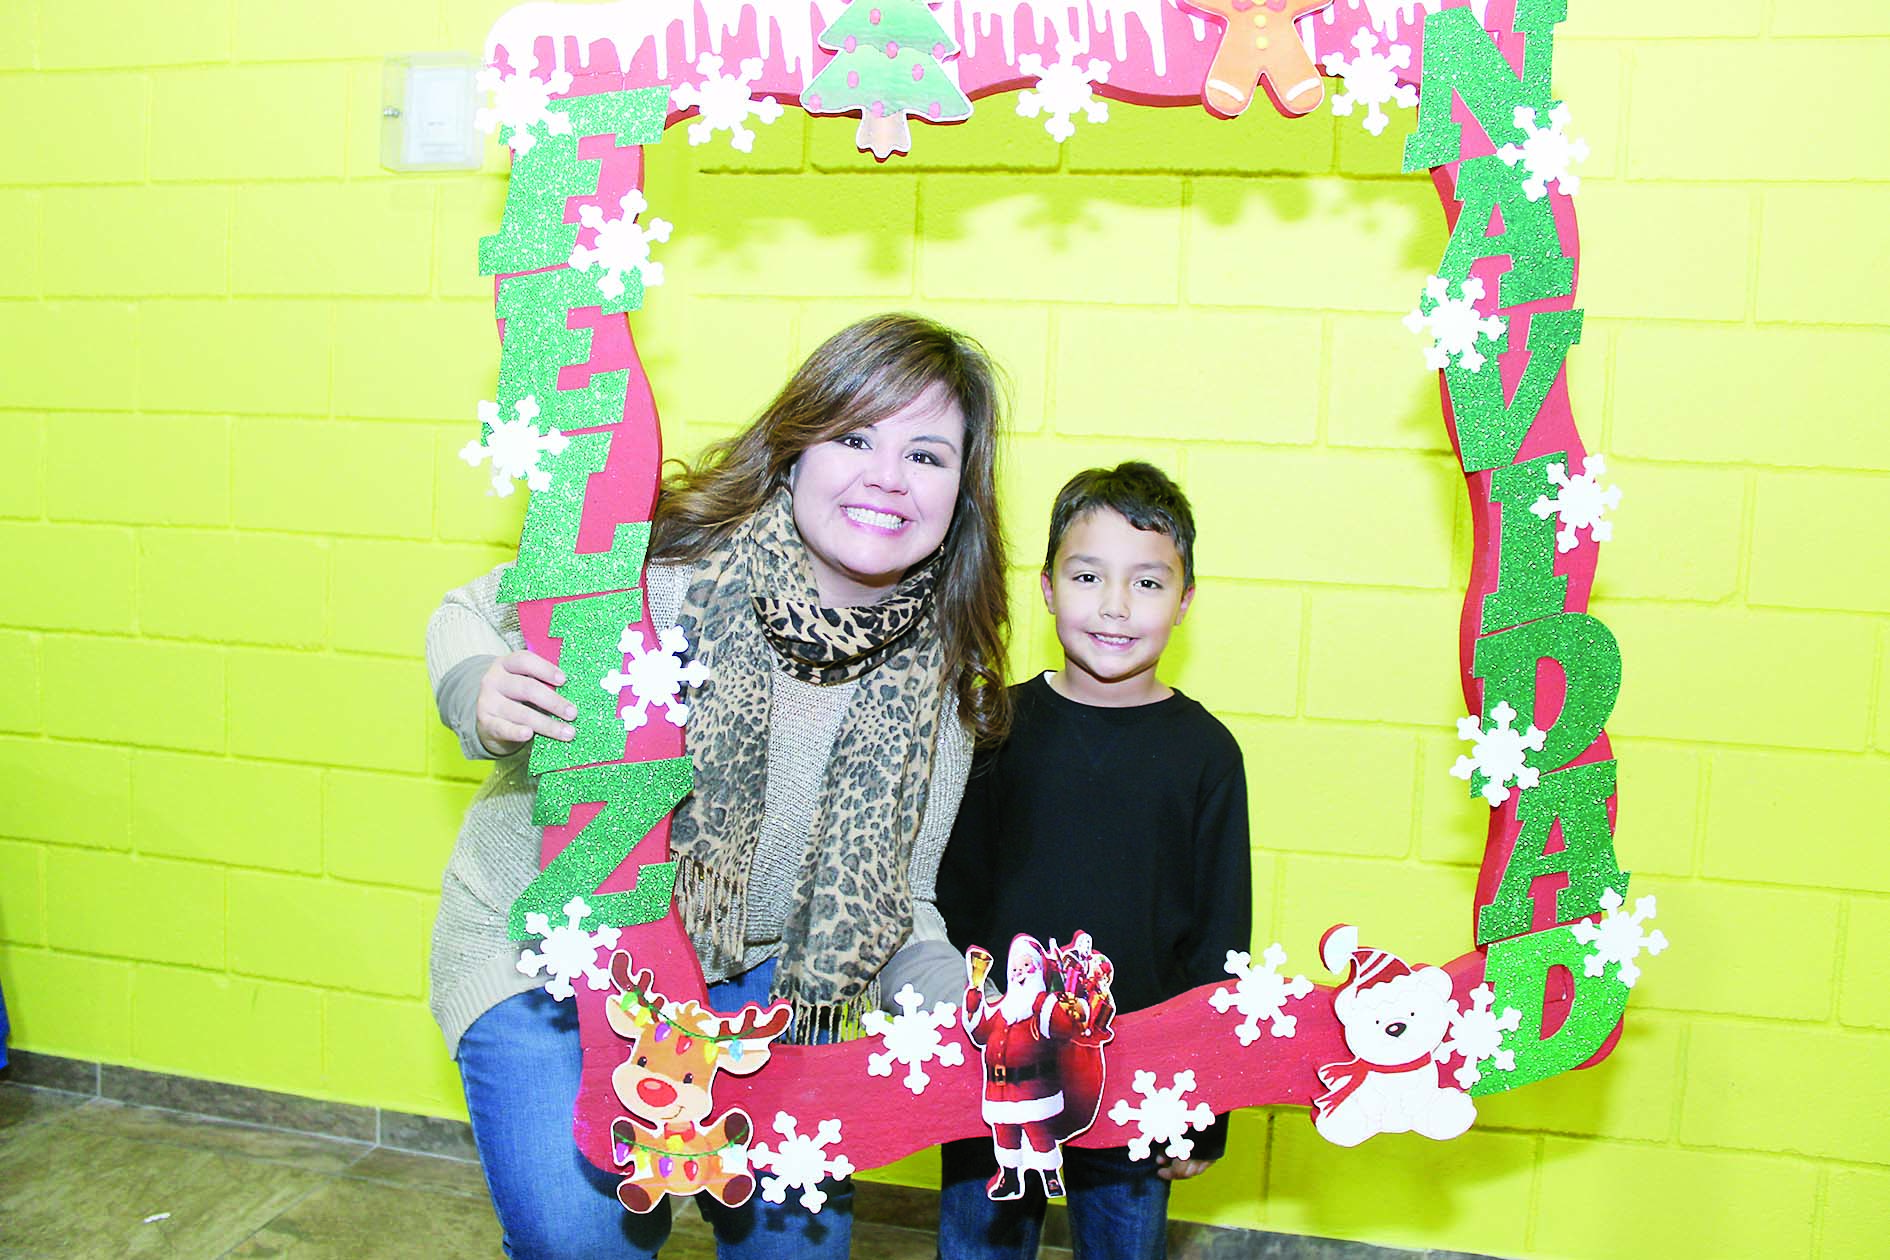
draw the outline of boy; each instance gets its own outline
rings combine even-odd
[[[1194,523],[1186,498],[1166,475],[1146,463],[1078,473],[1056,496],[1041,584],[1064,656],[1063,668],[1013,687],[1014,725],[1006,743],[976,759],[938,879],[937,902],[954,945],[1004,951],[1017,934],[1069,940],[1082,929],[1114,963],[1113,998],[1122,1012],[1144,1008],[1224,976],[1225,953],[1249,946],[1251,905],[1246,796],[1241,754],[1230,732],[1198,704],[1160,681],[1156,666],[1193,598]],[[1199,1174],[1225,1150],[1225,1118],[1195,1139],[1196,1159],[1132,1161],[1124,1149],[1064,1148],[1063,1175],[1076,1254],[1085,1257],[1163,1257],[1169,1181]],[[1035,1256],[1046,1201],[1037,1183],[996,1165],[992,1141],[980,1137],[944,1147],[940,1247],[944,1259]]]

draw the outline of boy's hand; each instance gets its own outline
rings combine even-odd
[[[553,688],[563,684],[566,676],[556,665],[527,650],[497,658],[481,678],[475,705],[476,729],[482,744],[496,756],[503,757],[520,750],[536,733],[569,742],[576,732],[568,723],[577,716],[577,707],[556,694]]]
[[[1210,1159],[1195,1159],[1179,1160],[1161,1153],[1158,1157],[1158,1176],[1165,1180],[1172,1181],[1189,1179],[1201,1175],[1217,1161]]]

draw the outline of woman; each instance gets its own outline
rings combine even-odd
[[[671,845],[680,863],[677,898],[719,1010],[774,997],[793,1003],[795,1040],[818,1041],[910,979],[923,991],[952,991],[963,972],[932,903],[934,877],[969,767],[972,744],[999,737],[1009,718],[1001,671],[1006,602],[994,472],[1000,401],[994,366],[971,340],[915,316],[881,316],[844,329],[814,351],[757,421],[662,487],[644,583],[653,624],[681,626],[711,678],[691,698],[687,741],[696,787],[675,812]],[[469,756],[501,759],[472,805],[445,876],[431,959],[433,1010],[458,1060],[481,1159],[512,1256],[653,1256],[669,1232],[666,1205],[645,1217],[623,1211],[612,1194],[617,1178],[586,1163],[570,1137],[580,1060],[575,1014],[521,977],[505,927],[509,905],[538,870],[525,747],[532,736],[571,739],[575,709],[555,693],[562,672],[522,648],[515,608],[496,603],[498,570],[450,594],[428,627],[428,662],[442,716]],[[851,1229],[851,1187],[840,1185],[817,1218],[789,1204],[704,1205],[724,1257],[845,1256]]]

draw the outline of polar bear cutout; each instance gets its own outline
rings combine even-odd
[[[1353,1060],[1320,1066],[1318,1074],[1327,1091],[1314,1100],[1314,1125],[1332,1143],[1350,1148],[1379,1133],[1415,1132],[1438,1141],[1458,1137],[1472,1126],[1477,1110],[1467,1094],[1444,1080],[1439,1053],[1456,1011],[1449,974],[1434,965],[1412,968],[1389,952],[1359,947],[1357,928],[1339,924],[1321,938],[1321,957],[1330,972],[1351,971],[1333,1003]]]

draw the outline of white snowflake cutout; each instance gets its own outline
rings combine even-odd
[[[1187,1104],[1184,1097],[1197,1087],[1193,1070],[1184,1070],[1173,1077],[1173,1086],[1157,1089],[1155,1072],[1136,1071],[1132,1087],[1143,1096],[1143,1101],[1132,1106],[1127,1098],[1118,1098],[1109,1112],[1109,1119],[1120,1126],[1135,1121],[1140,1135],[1129,1140],[1127,1146],[1130,1157],[1137,1160],[1149,1158],[1153,1144],[1161,1143],[1165,1153],[1174,1159],[1187,1159],[1192,1155],[1193,1143],[1188,1130],[1205,1130],[1215,1117],[1205,1103]]]
[[[1487,1061],[1500,1071],[1514,1071],[1514,1053],[1501,1047],[1503,1033],[1519,1030],[1522,1014],[1517,1008],[1506,1008],[1499,1018],[1491,1011],[1494,995],[1488,984],[1481,984],[1470,992],[1472,1007],[1466,1011],[1453,1004],[1448,1038],[1433,1051],[1433,1061],[1441,1062],[1453,1055],[1461,1056],[1463,1063],[1452,1073],[1459,1087],[1467,1090],[1482,1078],[1479,1065]]]
[[[1608,963],[1619,964],[1617,976],[1626,987],[1634,988],[1641,973],[1635,961],[1639,954],[1658,955],[1667,948],[1668,942],[1661,930],[1643,931],[1643,922],[1656,916],[1656,899],[1652,895],[1638,898],[1631,914],[1619,913],[1624,900],[1621,894],[1608,888],[1599,900],[1604,914],[1599,922],[1584,920],[1573,925],[1572,930],[1578,942],[1595,947],[1584,961],[1585,976],[1600,977]]]
[[[895,1061],[908,1066],[903,1084],[915,1095],[921,1094],[931,1079],[924,1070],[925,1063],[936,1061],[940,1066],[957,1066],[963,1063],[963,1048],[956,1042],[945,1042],[940,1031],[958,1023],[958,1007],[948,1002],[937,1002],[929,1013],[921,1009],[923,998],[908,982],[893,997],[901,1012],[894,1016],[874,1009],[863,1016],[862,1025],[867,1034],[883,1036],[885,1051],[868,1056],[868,1074],[881,1077],[890,1076]]]
[[[797,1119],[784,1112],[777,1112],[772,1128],[783,1138],[773,1151],[766,1144],[754,1144],[749,1148],[748,1161],[755,1169],[770,1172],[761,1178],[762,1196],[768,1202],[782,1204],[789,1189],[800,1189],[799,1202],[810,1212],[818,1213],[828,1196],[818,1186],[827,1177],[843,1178],[851,1176],[855,1168],[844,1154],[828,1155],[827,1149],[839,1141],[842,1123],[837,1119],[822,1120],[813,1136],[797,1134]]]
[[[1584,456],[1582,472],[1571,478],[1567,476],[1565,463],[1551,463],[1546,466],[1548,480],[1559,489],[1556,497],[1540,496],[1530,509],[1535,515],[1545,520],[1553,514],[1561,519],[1557,536],[1557,552],[1567,552],[1579,545],[1578,530],[1586,527],[1592,540],[1598,543],[1612,540],[1612,524],[1604,515],[1618,507],[1623,491],[1617,486],[1601,487],[1600,478],[1606,475],[1605,462],[1599,454]]]
[[[497,402],[481,400],[478,405],[478,418],[489,430],[481,440],[468,442],[459,452],[460,459],[474,467],[490,459],[492,494],[507,498],[513,493],[515,480],[523,479],[532,491],[542,491],[550,485],[550,471],[541,464],[543,456],[561,454],[569,444],[567,436],[556,428],[541,432],[535,422],[541,411],[533,395],[526,395],[514,404],[515,418],[502,420]]]
[[[1505,700],[1491,710],[1490,716],[1494,723],[1486,732],[1479,717],[1472,715],[1457,720],[1459,739],[1473,741],[1471,752],[1458,758],[1449,773],[1453,776],[1467,781],[1480,772],[1488,779],[1480,793],[1493,808],[1502,804],[1510,797],[1509,782],[1519,790],[1534,788],[1539,781],[1540,771],[1525,764],[1525,752],[1543,750],[1546,734],[1531,723],[1525,732],[1514,730],[1511,724],[1518,714]]]
[[[646,725],[651,704],[661,705],[668,722],[679,727],[686,723],[690,709],[680,698],[684,686],[698,686],[709,678],[709,670],[699,661],[682,662],[691,648],[683,632],[673,625],[659,633],[655,651],[646,651],[641,630],[627,625],[619,639],[619,650],[631,656],[625,669],[608,671],[601,679],[601,687],[622,699],[625,689],[635,698],[619,710],[627,732]]]
[[[1046,113],[1045,129],[1060,145],[1074,134],[1073,116],[1080,113],[1092,124],[1102,124],[1108,119],[1107,102],[1093,94],[1093,85],[1106,83],[1111,63],[1093,59],[1080,68],[1074,61],[1075,45],[1060,41],[1057,49],[1058,61],[1047,67],[1038,53],[1026,53],[1018,59],[1018,71],[1036,80],[1035,87],[1019,92],[1015,111],[1022,117],[1034,118]]]
[[[731,145],[740,152],[752,152],[756,132],[745,125],[750,117],[769,125],[783,115],[783,108],[772,95],[756,101],[752,96],[752,85],[763,73],[763,60],[750,57],[739,62],[739,75],[722,74],[724,59],[713,53],[704,53],[696,63],[695,69],[703,77],[701,82],[680,84],[672,90],[671,99],[676,108],[698,108],[698,118],[687,127],[688,141],[693,147],[709,142],[717,131],[729,131]]]
[[[733,1145],[724,1149],[719,1155],[724,1170],[732,1175],[750,1173],[749,1153],[748,1148],[740,1145]]]
[[[1561,194],[1572,196],[1579,192],[1580,178],[1571,169],[1574,164],[1587,161],[1590,149],[1584,139],[1570,139],[1565,132],[1570,119],[1568,106],[1563,102],[1550,111],[1548,128],[1536,126],[1536,111],[1530,106],[1517,106],[1513,115],[1514,125],[1527,134],[1522,144],[1506,144],[1497,151],[1497,156],[1512,169],[1520,160],[1529,174],[1523,184],[1524,196],[1531,201],[1537,201],[1547,193],[1547,183],[1553,181]]]
[[[1296,1034],[1296,1016],[1284,1014],[1285,1002],[1309,994],[1314,986],[1303,974],[1288,980],[1278,972],[1287,957],[1281,944],[1273,943],[1262,953],[1262,967],[1251,967],[1251,955],[1243,951],[1228,951],[1224,969],[1237,978],[1233,988],[1217,988],[1208,999],[1215,1010],[1225,1014],[1231,1007],[1246,1018],[1234,1031],[1242,1046],[1251,1044],[1258,1038],[1260,1022],[1268,1021],[1272,1036],[1290,1038]]]
[[[1424,295],[1418,306],[1404,318],[1403,323],[1413,333],[1428,334],[1433,342],[1423,351],[1426,364],[1430,370],[1442,370],[1454,356],[1461,368],[1473,372],[1479,371],[1487,359],[1477,348],[1479,340],[1500,338],[1507,330],[1506,318],[1498,316],[1481,317],[1474,306],[1486,295],[1481,279],[1469,278],[1459,284],[1459,298],[1448,297],[1449,283],[1436,275],[1427,279]]]
[[[580,224],[596,232],[591,245],[576,245],[568,261],[573,270],[587,271],[594,266],[602,268],[597,289],[608,299],[618,298],[625,292],[624,274],[637,271],[646,287],[662,285],[664,278],[664,265],[650,260],[650,243],[666,243],[670,238],[672,224],[654,216],[644,224],[636,220],[648,207],[641,190],[631,189],[619,200],[620,216],[606,220],[602,209],[592,203],[579,207]]]
[[[477,88],[492,94],[491,105],[475,111],[475,125],[488,134],[501,126],[512,129],[506,141],[517,157],[526,155],[536,142],[540,128],[545,135],[569,135],[572,129],[567,114],[549,109],[552,98],[571,91],[574,76],[563,70],[555,70],[547,80],[538,79],[530,70],[520,69],[503,76],[497,68],[487,66],[476,75]],[[534,69],[541,67],[534,59]]]
[[[1387,50],[1383,53],[1376,51],[1380,37],[1372,30],[1361,26],[1350,41],[1357,54],[1348,61],[1342,54],[1334,53],[1322,58],[1327,73],[1343,79],[1346,91],[1332,96],[1332,112],[1339,116],[1349,116],[1359,103],[1368,106],[1362,124],[1372,136],[1381,135],[1390,121],[1382,106],[1391,103],[1408,110],[1417,104],[1418,88],[1398,82],[1397,71],[1410,68],[1411,51],[1408,46],[1387,41]]]
[[[581,927],[582,922],[591,912],[591,907],[580,897],[574,897],[562,907],[567,921],[554,927],[546,914],[534,912],[526,915],[526,931],[543,939],[541,950],[522,951],[517,967],[522,974],[535,977],[544,971],[550,978],[543,988],[559,1002],[574,995],[574,980],[582,977],[593,991],[610,987],[611,978],[607,967],[597,965],[597,951],[614,949],[620,934],[620,928],[607,925],[588,932]]]

